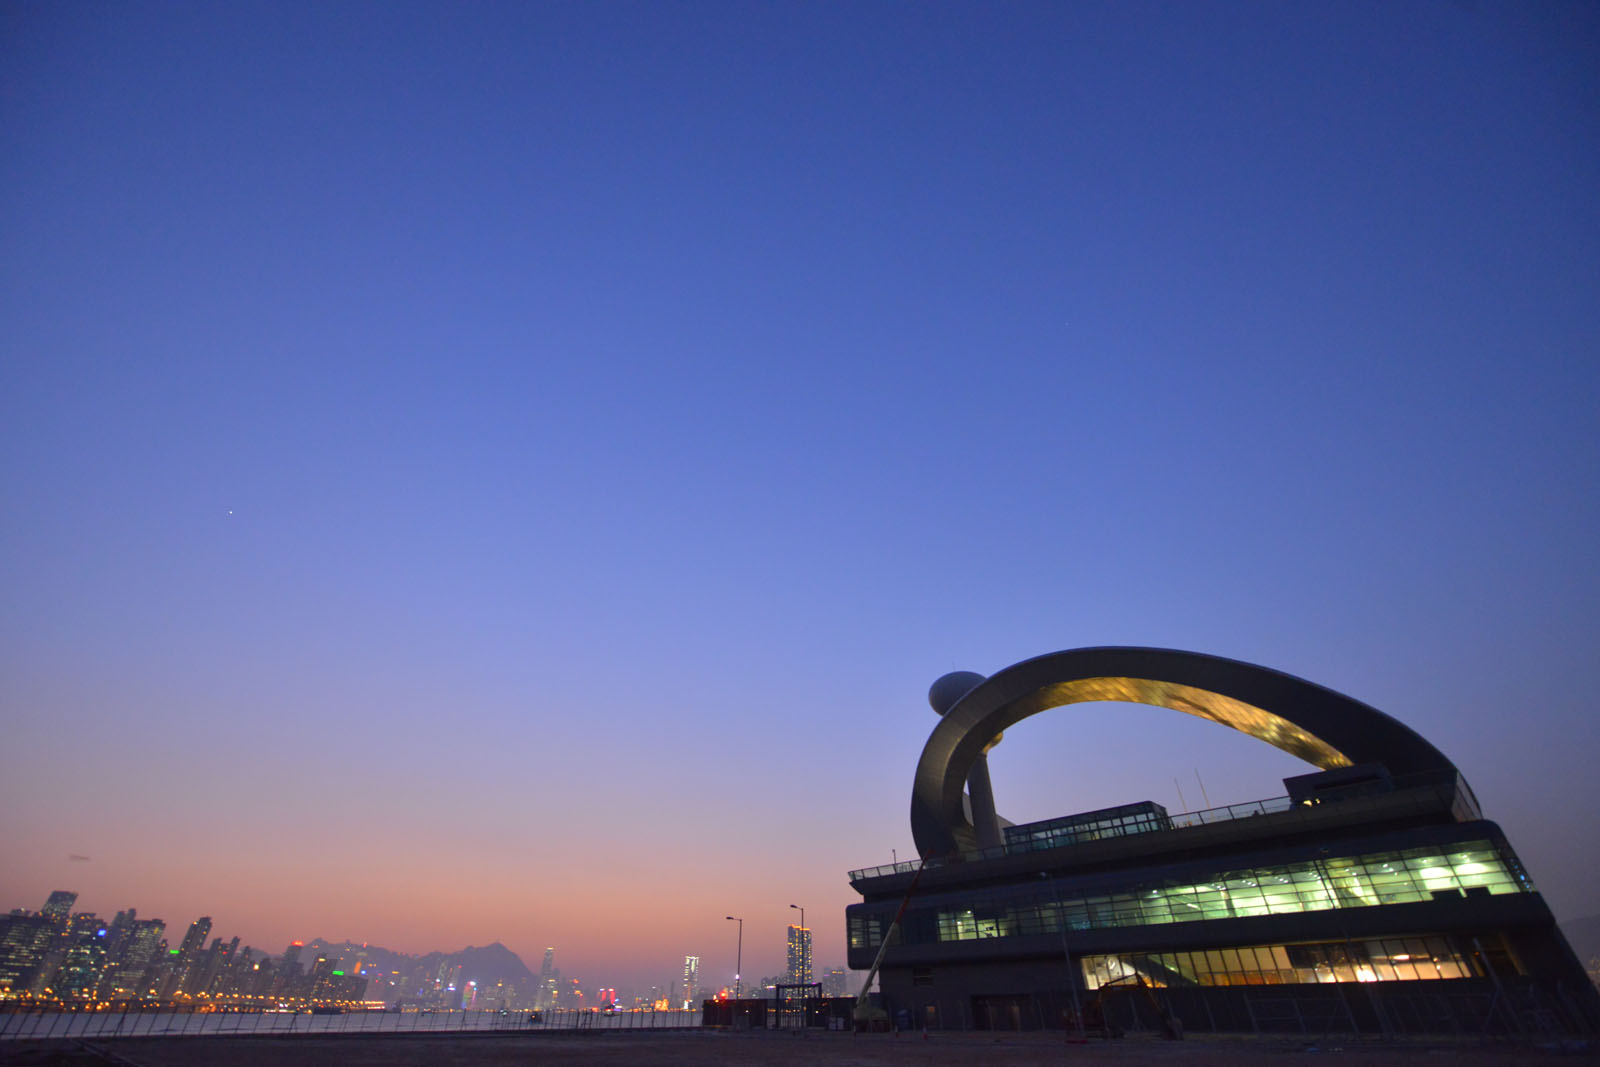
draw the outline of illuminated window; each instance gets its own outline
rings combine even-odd
[[[1268,867],[1228,870],[1201,879],[1125,886],[1115,891],[1073,895],[1044,884],[960,895],[960,906],[930,902],[908,909],[900,936],[910,944],[1053,934],[1066,931],[1155,925],[1426,901],[1437,892],[1456,893],[1467,890],[1495,895],[1533,891],[1523,871],[1490,842],[1479,840],[1451,846],[1449,852],[1428,848],[1311,860]],[[890,919],[852,915],[849,927],[850,947],[876,947]],[[1324,955],[1319,966],[1324,981],[1342,981],[1340,973],[1354,976],[1359,963]],[[1366,980],[1386,980],[1387,964],[1372,969]],[[1256,967],[1261,973],[1286,971],[1286,967]]]
[[[1470,960],[1454,949],[1445,937],[1435,936],[1423,938],[1383,939],[1330,943],[1256,946],[1163,954],[1125,954],[1086,956],[1080,961],[1086,987],[1092,990],[1113,982],[1133,980],[1136,975],[1152,986],[1219,986],[1304,983],[1386,982],[1469,977],[1475,974]],[[1507,955],[1508,966],[1517,967]]]

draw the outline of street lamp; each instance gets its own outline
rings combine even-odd
[[[736,960],[736,978],[735,999],[738,1000],[742,991],[742,925],[743,921],[742,917],[735,917],[730,915],[725,918],[731,921],[735,921],[739,924]]]

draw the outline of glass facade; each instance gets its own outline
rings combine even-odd
[[[1442,894],[1483,893],[1494,895],[1534,891],[1510,849],[1492,840],[1471,841],[1221,871],[1198,878],[1149,881],[1090,895],[1070,888],[1060,892],[1050,883],[961,894],[959,905],[926,904],[908,909],[902,925],[901,940],[911,944],[1053,934],[1063,930],[1084,930],[1295,913],[1425,901]],[[847,932],[851,948],[877,947],[884,922],[874,916],[851,913]]]
[[[1011,826],[1004,829],[1005,845],[1007,853],[1041,850],[1131,834],[1173,828],[1172,820],[1163,806],[1149,801],[1034,823]]]
[[[1299,984],[1400,981],[1473,977],[1474,972],[1467,957],[1456,951],[1445,936],[1431,936],[1327,943],[1262,945],[1187,952],[1129,953],[1083,957],[1081,964],[1087,989],[1140,977],[1155,987]]]

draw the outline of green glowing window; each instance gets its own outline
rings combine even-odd
[[[1450,853],[1425,848],[1230,871],[1192,882],[1136,885],[1118,893],[1061,898],[1053,891],[980,893],[967,897],[958,908],[911,909],[906,922],[906,942],[952,941],[1060,932],[1064,920],[1069,931],[1284,914],[1430,900],[1434,892],[1469,889],[1496,894],[1532,891],[1524,876],[1487,840],[1456,845]],[[852,948],[878,943],[853,919],[850,932]],[[1337,967],[1353,968],[1351,961],[1322,960],[1325,981],[1333,981]]]

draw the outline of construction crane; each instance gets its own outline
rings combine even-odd
[[[869,993],[873,982],[877,976],[887,952],[923,872],[929,863],[925,856],[919,864],[892,922],[882,938],[878,952],[864,982],[853,1009],[854,1022],[869,1025],[878,1018],[887,1023],[887,1013],[881,1009],[872,1009],[869,1000]]]

